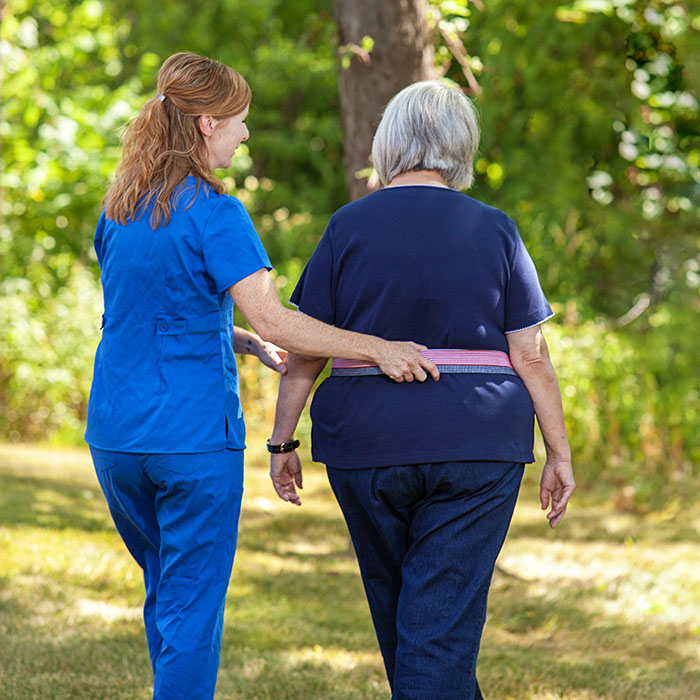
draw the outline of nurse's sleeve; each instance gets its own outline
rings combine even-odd
[[[104,256],[102,248],[103,238],[103,233],[106,221],[106,215],[103,209],[100,215],[96,229],[94,240],[94,247],[98,263],[101,268]]]
[[[206,272],[210,275],[216,285],[217,292],[221,293],[246,277],[263,268],[272,269],[271,264],[250,217],[241,203],[233,197],[223,195],[205,225],[202,235],[202,247]]]
[[[290,303],[296,306],[305,314],[330,325],[334,325],[335,319],[335,288],[334,259],[331,238],[332,226],[330,223],[307,264],[290,298]]]
[[[512,240],[513,247],[509,259],[509,276],[506,289],[504,333],[509,333],[527,329],[546,321],[554,315],[541,287],[535,266],[514,224],[512,224],[514,236]]]

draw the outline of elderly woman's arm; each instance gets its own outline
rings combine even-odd
[[[300,416],[315,381],[327,362],[327,358],[313,358],[289,353],[287,359],[287,374],[281,377],[274,426],[270,442],[274,444],[280,444],[292,440]],[[270,474],[275,490],[281,499],[298,505],[302,504],[295,487],[302,488],[302,468],[298,455],[295,451],[290,453],[272,454]]]
[[[575,487],[571,458],[571,452],[568,441],[558,380],[550,359],[545,339],[539,325],[532,328],[507,334],[510,358],[514,368],[525,384],[531,397],[540,429],[544,439],[546,451],[546,461],[543,471],[540,486],[540,496],[542,508],[546,509],[551,502],[551,509],[547,516],[551,528],[555,527],[564,517],[569,499]]]

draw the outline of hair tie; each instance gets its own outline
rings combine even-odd
[[[167,97],[160,93],[157,93],[156,97],[162,102],[166,99],[165,98]]]

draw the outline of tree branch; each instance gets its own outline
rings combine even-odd
[[[433,10],[437,12],[437,25],[439,30],[445,41],[448,48],[460,65],[470,88],[473,93],[479,96],[484,92],[475,77],[469,65],[469,56],[462,42],[456,40],[442,25],[442,17],[438,10]]]

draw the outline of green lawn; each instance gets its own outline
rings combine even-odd
[[[494,580],[478,675],[488,700],[693,700],[700,697],[700,514],[679,512],[673,507],[645,518],[615,512],[608,504],[584,507],[576,502],[561,527],[551,532],[535,501],[536,471],[531,467]],[[0,445],[0,699],[5,700],[148,700],[152,681],[140,616],[142,589],[140,573],[114,533],[86,451]],[[238,554],[229,595],[217,698],[224,700],[386,700],[389,695],[360,581],[343,523],[320,467],[308,467],[301,510],[277,501],[267,481],[266,467],[248,466]]]

